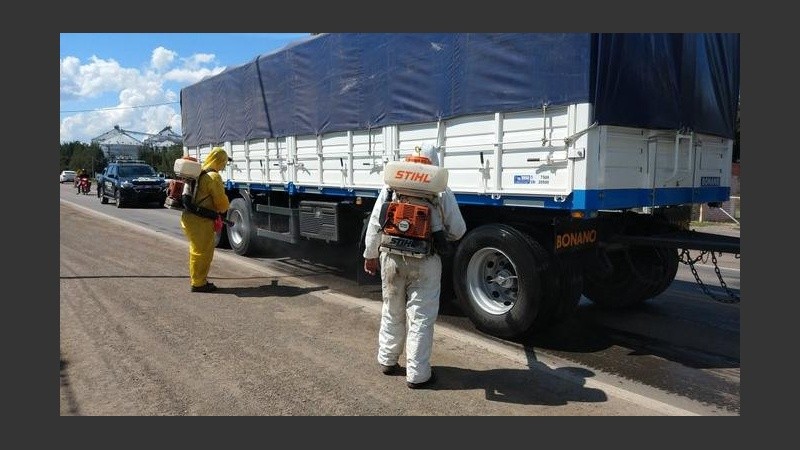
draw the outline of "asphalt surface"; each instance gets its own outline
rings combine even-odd
[[[628,380],[616,379],[554,356],[461,331],[437,322],[432,362],[440,380],[429,390],[409,390],[402,376],[383,376],[375,359],[380,302],[341,294],[326,286],[260,265],[231,253],[217,251],[211,270],[211,280],[221,288],[217,293],[190,293],[187,272],[187,246],[184,240],[100,214],[62,201],[60,236],[60,342],[61,364],[60,415],[150,415],[437,416],[537,415],[546,416],[646,416],[714,414],[712,408],[645,389]]]

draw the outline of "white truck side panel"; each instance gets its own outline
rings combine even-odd
[[[720,177],[718,186],[730,187],[730,166],[733,140],[710,136],[681,134],[677,131],[656,130],[603,126],[599,130],[588,133],[589,147],[587,162],[588,176],[575,178],[587,180],[586,189],[640,189],[705,187],[717,180],[706,178],[706,184],[701,184],[701,177]]]
[[[267,155],[267,148],[268,144],[267,139],[257,139],[248,142],[244,165],[245,180],[256,182],[267,182],[267,177],[268,162]],[[235,168],[239,168],[240,162],[236,155],[233,155],[234,160],[232,164]],[[238,172],[234,172],[231,178],[238,179]]]
[[[230,143],[226,152],[228,153],[228,157],[233,159],[233,161],[229,163],[223,175],[223,179],[226,176],[232,178],[238,178],[243,179],[249,177],[246,169],[247,151],[249,143],[245,142],[240,143]]]
[[[713,185],[717,182],[716,177],[719,177],[718,182],[720,186],[730,186],[731,182],[731,176],[730,161],[732,160],[733,146],[733,140],[705,135],[697,135],[697,140],[695,143],[695,151],[697,155],[695,163],[695,174],[693,184],[695,186],[704,186]]]
[[[384,161],[390,160],[387,151],[386,137],[383,128],[365,130],[352,132],[352,139],[353,143],[352,150],[352,177],[349,182],[349,186],[357,188],[380,188],[383,184],[383,173]]]
[[[348,186],[348,160],[351,153],[349,134],[346,132],[328,134],[322,139],[321,160],[321,185],[328,186],[344,187]]]
[[[449,187],[458,193],[563,198],[575,191],[630,191],[629,196],[641,198],[635,191],[669,188],[729,186],[732,140],[702,135],[683,135],[674,130],[652,130],[591,124],[591,104],[584,103],[514,112],[474,115],[433,122],[272,139],[258,139],[243,143],[227,143],[223,145],[233,159],[225,174],[234,182],[254,182],[274,185],[292,182],[307,189],[328,187],[352,190],[365,189],[374,190],[383,186],[383,173],[386,163],[401,159],[412,153],[414,148],[428,142],[438,144],[440,161],[449,173]],[[196,157],[201,163],[213,145],[185,149],[185,154]]]
[[[500,179],[500,193],[564,195],[571,193],[570,164],[568,157],[568,149],[564,146],[569,120],[569,107],[549,108],[544,111],[531,111],[520,113],[505,114],[502,125],[501,156],[502,164],[498,171]]]
[[[454,191],[463,192],[502,194],[566,195],[572,191],[571,171],[573,167],[563,143],[571,127],[575,128],[577,106],[523,112],[462,117],[436,123],[405,125],[399,127],[399,146],[402,156],[409,153],[413,147],[427,141],[437,142],[441,147],[440,159],[449,172],[449,185]],[[583,114],[583,121],[588,120],[588,115]]]
[[[307,135],[297,137],[296,142],[296,157],[293,164],[293,172],[292,181],[299,185],[318,186],[322,186],[321,161],[321,142],[319,142],[318,136]]]
[[[271,139],[267,141],[267,152],[266,159],[264,163],[266,167],[266,182],[284,184],[290,182],[289,166],[288,162],[289,158],[288,156],[289,148],[288,138],[281,138],[277,139]]]
[[[449,186],[453,191],[486,193],[488,186],[492,186],[491,164],[494,160],[496,136],[495,113],[486,115],[462,117],[444,121],[442,125],[444,138],[442,144],[444,151],[444,165],[449,171]],[[480,159],[483,152],[483,165]]]
[[[607,128],[605,145],[600,154],[600,161],[603,174],[603,182],[592,186],[596,188],[612,189],[633,188],[645,188],[652,187],[652,182],[648,182],[649,167],[648,162],[649,153],[648,142],[643,130]]]
[[[693,164],[689,159],[693,157],[692,150],[692,140],[688,137],[684,137],[674,132],[671,136],[666,137],[660,136],[655,139],[656,145],[655,180],[654,187],[658,188],[663,187],[684,187],[691,186]]]

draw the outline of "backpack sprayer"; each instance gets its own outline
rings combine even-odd
[[[421,258],[433,253],[434,249],[440,253],[448,253],[443,228],[442,214],[433,206],[438,205],[438,195],[446,189],[448,178],[447,169],[432,165],[430,159],[419,154],[421,149],[416,147],[416,155],[410,155],[403,161],[394,161],[387,163],[383,181],[390,187],[388,200],[382,206],[380,217],[382,232],[379,251]]]
[[[176,160],[173,168],[177,178],[170,180],[167,191],[167,196],[164,206],[171,209],[183,210],[185,207],[183,201],[183,195],[188,195],[193,199],[198,178],[202,172],[201,165],[194,157],[185,156]]]
[[[197,215],[217,221],[218,220],[227,225],[232,226],[234,222],[228,220],[215,211],[200,206],[195,204],[195,196],[199,177],[204,173],[201,164],[193,157],[186,156],[176,159],[173,170],[178,178],[170,180],[167,192],[167,197],[165,201],[165,207],[172,209],[182,210],[186,210]]]

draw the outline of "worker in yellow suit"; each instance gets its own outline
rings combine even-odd
[[[181,226],[189,242],[189,272],[191,283],[191,292],[212,292],[218,288],[212,283],[208,282],[207,278],[215,250],[215,219],[206,218],[184,209],[181,218]],[[229,160],[227,153],[221,147],[214,147],[201,165],[204,172],[198,177],[194,199],[196,205],[222,214],[226,213],[229,207],[229,201],[225,193],[223,181],[219,172],[225,168]]]

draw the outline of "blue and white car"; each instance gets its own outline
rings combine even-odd
[[[168,183],[157,173],[153,167],[139,160],[111,162],[97,179],[98,188],[97,195],[101,200],[104,205],[110,200],[114,200],[117,207],[124,207],[131,204],[159,203],[162,207],[166,198],[166,190]]]

